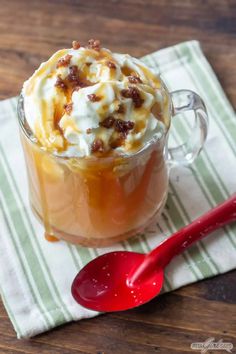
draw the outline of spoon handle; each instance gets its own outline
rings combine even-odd
[[[157,247],[148,254],[147,258],[154,258],[158,263],[161,267],[165,267],[171,260],[172,258],[181,253],[188,247],[197,241],[205,237],[212,232],[235,220],[236,222],[236,193],[231,198],[220,204],[195,220],[191,223],[178,231],[168,238]]]
[[[172,258],[186,250],[191,245],[195,242],[205,237],[212,232],[235,220],[236,222],[236,193],[230,198],[198,218],[188,225],[184,227],[165,240],[158,246],[156,248],[146,255],[144,262],[130,276],[130,281],[133,283],[148,275],[151,272],[165,267],[172,259]]]

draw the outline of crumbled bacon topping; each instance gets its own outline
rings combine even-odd
[[[70,63],[70,61],[72,57],[72,55],[68,54],[66,56],[58,60],[56,67],[57,68],[64,66],[65,67],[69,65]]]
[[[126,121],[119,119],[117,119],[112,116],[108,116],[108,117],[103,120],[103,121],[99,123],[99,125],[108,129],[114,127],[114,129],[115,131],[120,133],[123,134],[122,136],[123,140],[126,136],[129,130],[132,130],[134,127],[134,122],[130,121]]]
[[[116,112],[119,113],[123,114],[124,112],[125,114],[125,108],[123,104],[119,104],[119,106]]]
[[[69,81],[74,85],[79,85],[79,74],[78,67],[75,65],[69,67],[69,73],[67,77],[68,81]]]
[[[128,79],[130,83],[135,84],[142,83],[142,80],[140,79],[141,78],[135,75],[130,75],[132,76],[128,76]]]
[[[67,77],[68,82],[71,84],[73,91],[77,91],[82,88],[85,87],[90,86],[91,84],[91,82],[90,82],[84,78],[80,78],[80,73],[78,67],[75,65],[73,65],[69,67],[69,73]]]
[[[94,152],[103,152],[104,150],[104,144],[102,140],[98,138],[94,140],[91,146],[91,151]]]
[[[141,97],[140,94],[139,90],[135,87],[128,87],[130,88],[121,90],[121,95],[126,98],[131,98],[134,104],[135,108],[140,108],[142,105],[144,101]]]
[[[96,102],[101,100],[101,97],[100,97],[95,94],[90,94],[86,96],[88,97],[88,99],[92,102]]]
[[[98,124],[101,124],[99,125],[108,129],[112,127],[113,126],[115,122],[115,118],[111,116],[108,116],[108,117],[103,120],[103,121]]]
[[[128,132],[128,131],[133,129],[134,127],[134,122],[130,121],[124,121],[120,119],[116,119],[115,122],[115,131],[122,133],[124,133],[125,136]]]
[[[93,49],[97,51],[101,50],[100,49],[100,41],[98,40],[90,39],[88,42],[88,48]]]
[[[65,103],[64,108],[67,114],[70,114],[72,110],[73,104],[74,103],[68,103],[70,104],[66,104]]]
[[[73,91],[78,91],[82,88],[90,86],[91,85],[87,82],[80,80],[82,81],[78,80],[78,82],[77,82],[75,87],[74,87]]]
[[[67,89],[67,85],[65,83],[61,78],[60,76],[61,75],[57,76],[57,81],[56,79],[55,87],[56,87],[60,88],[64,90]]]
[[[116,69],[116,67],[115,63],[111,61],[107,61],[106,64],[110,69]]]
[[[72,43],[72,48],[75,49],[75,50],[80,48],[80,43],[78,41],[74,40]]]

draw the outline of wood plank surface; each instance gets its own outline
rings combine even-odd
[[[68,47],[73,39],[78,39],[82,44],[92,37],[99,38],[104,46],[118,52],[126,52],[138,57],[161,48],[186,40],[195,39],[201,41],[202,47],[218,76],[232,104],[236,107],[236,0],[230,0],[97,0],[0,0],[0,99],[4,99],[18,94],[24,80],[28,78],[39,64],[61,47]],[[65,325],[29,340],[17,340],[11,324],[0,300],[0,354],[21,353],[53,354],[82,353],[108,354],[183,353],[193,353],[190,347],[191,343],[205,340],[210,337],[214,337],[216,341],[222,339],[233,344],[236,353],[236,270],[229,273],[191,285],[169,294],[165,294],[140,308],[130,311],[103,315],[99,317]]]

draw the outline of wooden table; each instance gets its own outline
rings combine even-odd
[[[29,77],[37,66],[57,49],[70,46],[71,40],[76,39],[83,43],[93,37],[99,38],[104,46],[119,52],[128,52],[136,57],[179,42],[195,38],[201,41],[203,49],[214,68],[231,102],[236,106],[236,0],[214,0],[210,1],[190,0],[147,0],[100,0],[50,0],[0,0],[0,98],[4,99],[18,94],[24,80]],[[137,309],[122,313],[108,314],[92,319],[66,325],[28,341],[18,341],[2,304],[0,304],[0,353],[51,353],[102,353],[106,354],[151,353],[192,353],[190,346],[191,342],[203,341],[212,336],[217,341],[221,339],[234,344],[234,352],[236,348],[236,271],[180,289],[172,293],[164,295]]]

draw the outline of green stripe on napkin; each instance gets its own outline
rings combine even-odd
[[[66,322],[95,316],[97,313],[87,310],[76,304],[70,293],[71,282],[80,268],[97,255],[113,250],[132,250],[140,252],[148,252],[167,236],[227,198],[236,191],[235,171],[236,167],[236,119],[235,114],[222,89],[212,69],[203,54],[197,41],[189,41],[143,57],[143,61],[161,75],[170,91],[178,89],[190,89],[198,93],[206,103],[210,120],[209,135],[204,149],[191,168],[179,167],[171,170],[169,193],[167,203],[159,222],[151,224],[146,232],[132,239],[105,249],[88,249],[64,243],[49,243],[43,239],[43,228],[33,216],[29,206],[27,191],[27,181],[22,150],[19,141],[16,113],[17,97],[0,102],[0,122],[1,126],[0,139],[0,292],[7,311],[19,338],[31,337]],[[228,271],[236,267],[236,224],[231,224],[188,249],[168,266],[165,276],[164,291],[169,291],[190,283]],[[170,141],[179,144],[188,135],[191,129],[187,115],[182,119],[175,119]]]

